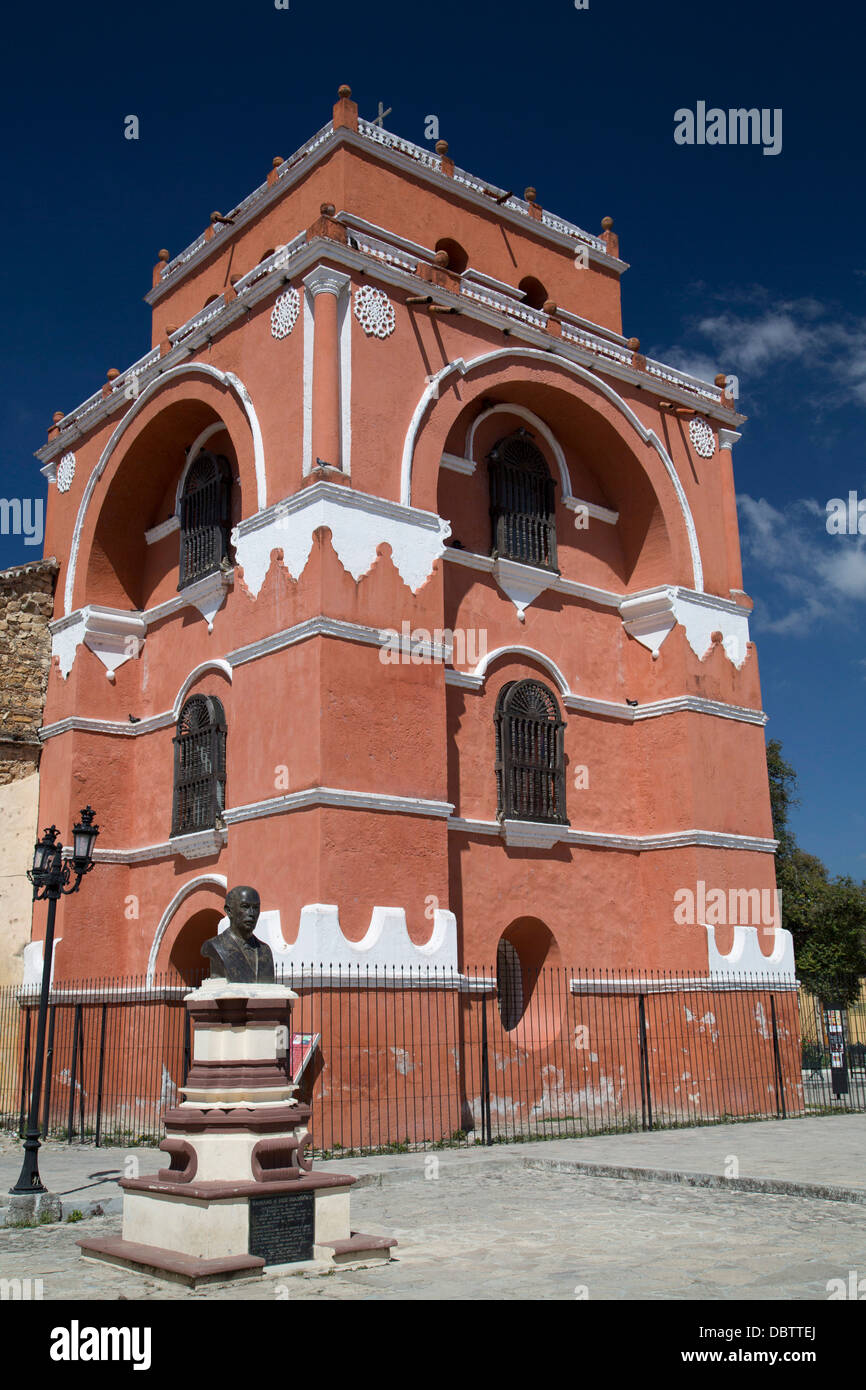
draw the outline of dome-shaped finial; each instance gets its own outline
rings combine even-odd
[[[350,86],[342,83],[338,89],[338,97],[341,99],[350,99],[352,94]]]
[[[609,216],[602,217],[601,226],[603,231],[610,231],[614,226],[613,218]]]

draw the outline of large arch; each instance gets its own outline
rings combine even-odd
[[[580,364],[542,350],[515,346],[484,353],[468,361],[462,358],[455,359],[430,378],[416,406],[404,439],[401,463],[400,501],[405,505],[412,505],[413,469],[416,446],[424,420],[431,405],[441,399],[440,390],[454,372],[465,378],[470,372],[495,362],[528,359],[544,366],[547,370],[564,372],[584,382],[592,389],[599,392],[616,409],[639,438],[655,450],[668,477],[683,524],[691,562],[693,587],[698,592],[703,592],[703,568],[696,527],[684,488],[671,457],[656,433],[645,426],[631,407],[608,382]]]
[[[200,375],[226,389],[234,395],[249,426],[252,438],[254,468],[258,511],[267,507],[267,483],[262,436],[257,416],[248,390],[234,373],[222,371],[206,363],[191,362],[172,368],[158,377],[143,390],[114,430],[86,484],[74,525],[64,592],[64,614],[73,612],[75,581],[82,538],[89,507],[97,484],[106,470],[124,436],[158,394],[180,380]]]

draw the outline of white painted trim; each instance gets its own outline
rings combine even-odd
[[[322,480],[239,523],[231,534],[238,564],[244,568],[244,584],[256,598],[267,575],[274,550],[280,549],[286,569],[296,580],[306,567],[312,548],[314,531],[323,525],[330,530],[333,546],[342,565],[357,581],[376,564],[378,546],[386,541],[391,546],[392,560],[403,582],[415,593],[428,580],[450,534],[450,524],[435,514]]]
[[[504,655],[522,657],[544,667],[556,682],[561,695],[565,696],[571,693],[567,680],[558,666],[549,657],[532,647],[523,645],[511,645],[500,647],[485,654],[478,663],[471,674],[483,686],[490,665]]]
[[[312,398],[313,374],[314,332],[314,321],[311,296],[305,291],[302,298],[303,346],[302,420],[302,475],[306,477],[312,472]]]
[[[212,670],[217,671],[224,675],[231,685],[233,678],[233,672],[232,665],[226,659],[214,658],[201,663],[193,669],[185,679],[176,696],[172,710],[172,716],[174,720],[178,719],[188,693],[193,684],[206,672]]]
[[[337,299],[340,410],[341,434],[341,469],[348,475],[351,471],[351,276],[328,265],[319,263],[303,278],[304,296],[303,466],[304,477],[313,471],[312,444],[312,402],[315,320],[313,302],[319,293],[330,293]]]
[[[227,843],[227,831],[215,827],[170,837],[169,844],[171,853],[182,856],[186,861],[218,854]]]
[[[602,521],[607,524],[616,525],[619,519],[619,512],[604,507],[598,504],[585,501],[576,497],[570,497],[561,499],[565,507],[571,511],[585,510],[589,516]]]
[[[722,631],[724,651],[732,663],[739,669],[746,659],[749,640],[749,612],[733,600],[675,585],[662,585],[632,593],[618,593],[599,589],[537,569],[447,546],[442,555],[446,560],[493,576],[499,586],[520,611],[536,595],[547,590],[564,593],[601,605],[617,608],[627,632],[656,655],[666,637],[677,623],[684,627],[689,644],[700,660],[705,657],[711,645],[711,633],[717,629]]]
[[[560,477],[562,499],[571,498],[572,492],[568,467],[563,450],[547,424],[536,415],[521,405],[505,403],[497,403],[481,413],[472,420],[467,431],[464,451],[467,458],[475,459],[475,436],[479,425],[492,416],[503,414],[512,415],[531,424],[547,444],[554,458]]]
[[[632,716],[635,721],[683,712],[695,712],[762,726],[767,723],[768,717],[763,711],[733,705],[703,697],[684,695],[653,702],[632,709]]]
[[[267,932],[259,933],[271,948],[276,966],[288,971],[297,966],[327,964],[329,973],[390,970],[409,971],[439,971],[458,972],[457,925],[455,914],[447,909],[435,908],[431,933],[426,943],[415,944],[408,935],[405,908],[394,906],[373,906],[369,927],[360,941],[349,941],[342,932],[337,904],[313,904],[302,906],[296,941],[290,945],[283,938],[281,929],[271,915]]]
[[[227,877],[216,874],[203,874],[181,886],[163,913],[157,928],[150,948],[146,972],[146,985],[152,986],[159,952],[167,927],[181,904],[191,893],[204,886],[219,887],[224,893],[227,889]]]
[[[352,416],[351,382],[352,378],[352,300],[350,279],[347,275],[347,291],[338,298],[338,325],[340,360],[340,391],[341,445],[342,455],[340,463],[341,469],[347,475],[351,477]]]
[[[720,428],[718,432],[719,446],[720,450],[727,450],[731,453],[734,445],[743,437],[741,433],[733,430]]]
[[[431,401],[438,397],[438,385],[451,370],[458,370],[462,376],[475,369],[496,361],[520,357],[541,361],[547,366],[561,367],[596,389],[620,411],[642,440],[656,450],[672,484],[685,526],[691,557],[695,590],[703,591],[703,570],[696,528],[684,489],[673,462],[654,430],[648,429],[618,392],[594,372],[562,355],[522,346],[489,351],[467,361],[461,358],[447,364],[427,385],[416,407],[404,440],[401,464],[401,499],[405,505],[411,505],[412,471],[416,441],[422,419]]]
[[[148,626],[188,607],[195,607],[205,619],[212,633],[214,615],[221,608],[228,590],[233,584],[233,570],[224,571],[220,569],[187,586],[171,599],[148,610],[124,610],[90,605],[48,623],[52,638],[52,656],[57,656],[63,679],[68,678],[79,646],[83,641],[106,665],[109,678],[113,680],[116,667],[130,657],[140,656]],[[127,648],[124,638],[137,638],[136,650]]]
[[[339,807],[372,811],[392,812],[444,819],[453,813],[453,804],[416,797],[411,797],[318,786],[225,810],[224,816],[227,825],[250,820],[318,806]]]
[[[602,605],[618,608],[623,600],[633,596],[626,594],[619,594],[571,580],[547,571],[539,571],[549,576],[549,581],[545,587],[550,590],[563,593]],[[458,548],[446,547],[442,557],[449,561],[481,572],[493,574],[495,562],[492,556],[484,555]]]
[[[514,847],[550,848],[568,838],[569,829],[567,825],[519,820],[505,818],[502,823],[502,832],[506,845]]]
[[[757,973],[745,974],[741,972],[703,976],[691,975],[658,977],[654,976],[589,977],[573,978],[570,982],[570,991],[574,994],[651,994],[683,992],[693,990],[705,990],[713,994],[723,990],[766,990],[771,975],[773,989],[794,991],[800,987],[796,978],[786,975],[776,976],[772,968]]]
[[[396,813],[446,820],[453,814],[453,804],[421,798],[316,786],[276,797],[227,809],[222,814],[227,827],[240,822],[325,806],[376,812]],[[172,839],[152,845],[128,848],[104,848],[94,850],[95,861],[108,864],[129,864],[181,855],[187,859],[218,851],[227,841],[227,832],[214,829]]]
[[[38,731],[42,741],[74,731],[125,737],[135,737],[157,731],[175,722],[187,692],[194,680],[207,670],[220,671],[231,680],[234,667],[268,656],[318,635],[382,648],[384,630],[319,615],[230,652],[223,658],[215,658],[202,663],[186,677],[172,709],[148,717],[135,724],[73,715],[44,726]],[[765,712],[693,695],[674,696],[634,707],[598,698],[579,696],[570,689],[561,670],[544,654],[528,646],[515,645],[499,648],[485,657],[473,671],[467,672],[445,667],[445,684],[477,692],[483,691],[488,667],[496,657],[512,653],[542,665],[552,674],[567,710],[594,713],[628,722],[632,722],[683,712],[694,712],[764,726],[768,718]],[[419,649],[439,658],[440,654],[436,648],[423,644]],[[58,624],[68,626],[68,619],[61,619]]]
[[[440,467],[463,475],[473,475],[476,465],[473,459],[445,453],[443,453],[440,462]]]
[[[761,929],[737,924],[733,929],[734,937],[730,950],[724,955],[718,949],[715,937],[715,927],[706,925],[709,964],[712,977],[722,979],[747,973],[779,974],[793,980],[795,976],[794,947],[791,932],[779,927]],[[761,951],[759,935],[760,930],[770,930],[773,934],[773,951],[767,956]]]
[[[44,741],[75,731],[124,737],[134,737],[153,732],[172,725],[176,720],[172,711],[167,711],[133,723],[90,718],[83,716],[71,716],[41,727],[39,731],[40,740]]]
[[[145,532],[145,540],[146,544],[151,545],[160,541],[172,533],[179,531],[180,527],[180,519],[178,515],[174,514],[163,522]]]
[[[630,835],[588,831],[558,825],[555,829],[562,832],[558,837],[559,841],[577,846],[586,846],[640,852],[691,847],[701,847],[775,854],[778,842],[774,839],[694,829],[651,835]],[[503,825],[498,821],[470,820],[451,815],[447,824],[450,831],[497,836],[504,835]]]
[[[418,291],[417,277],[403,266],[317,236],[307,242],[303,232],[265,262],[267,268],[255,267],[236,283],[237,297],[226,304],[211,305],[205,322],[200,311],[172,335],[172,350],[162,358],[156,348],[126,369],[107,398],[99,390],[62,419],[59,433],[34,453],[47,464],[92,431],[127,399],[125,391],[130,381],[152,381],[211,342],[214,334],[227,331],[234,323],[325,254],[369,278],[412,294]],[[577,337],[567,333],[554,348],[536,311],[522,311],[517,293],[502,307],[465,294],[440,291],[442,298],[457,305],[466,317],[499,330],[506,326],[512,335],[564,360],[580,361],[595,370],[599,367],[616,379],[630,383],[654,397],[665,397],[694,409],[696,397],[702,413],[727,428],[746,419],[722,404],[710,384],[647,359],[647,370],[633,368],[629,352],[608,352],[611,343],[625,342],[602,325],[595,325],[563,311],[562,318],[587,326]]]
[[[241,401],[252,434],[257,492],[257,504],[259,511],[267,506],[267,485],[262,436],[257,416],[248,392],[234,373],[220,371],[206,363],[190,362],[166,370],[146,386],[118,423],[87,482],[77,515],[71,545],[64,597],[64,611],[68,616],[72,611],[75,579],[81,536],[88,507],[96,486],[123,435],[141,410],[166,384],[190,375],[201,374],[231,388]]]

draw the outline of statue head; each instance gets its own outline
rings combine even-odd
[[[260,914],[260,898],[257,890],[249,886],[236,886],[228,892],[225,901],[225,909],[232,929],[246,942],[252,936]]]

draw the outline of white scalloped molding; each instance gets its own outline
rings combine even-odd
[[[780,928],[759,928],[739,925],[734,928],[734,941],[728,954],[720,953],[715,942],[715,927],[706,925],[710,975],[711,979],[723,979],[728,976],[749,973],[784,976],[792,981],[795,977],[795,965],[793,939],[790,931]],[[773,951],[769,956],[762,954],[758,932],[762,930],[773,933]]]
[[[308,904],[301,909],[299,930],[295,942],[289,945],[283,937],[279,911],[261,912],[255,934],[270,946],[277,966],[287,970],[304,965],[326,964],[331,970],[357,971],[369,967],[375,970],[435,970],[458,971],[456,916],[451,910],[435,909],[432,932],[427,942],[418,945],[412,942],[407,929],[405,908],[374,906],[370,924],[363,938],[354,942],[347,939],[341,930],[338,905]]]
[[[114,681],[116,669],[126,661],[139,655],[146,630],[146,624],[140,614],[111,609],[89,604],[77,614],[49,625],[52,635],[52,655],[57,656],[62,674],[65,680],[71,671],[78,645],[83,641],[105,666],[108,679]]]
[[[44,966],[44,941],[38,941],[27,943],[22,953],[23,967],[22,990],[37,988],[41,986]],[[53,982],[53,978],[57,949],[62,941],[61,937],[55,937],[53,945],[51,966],[49,976],[49,983]]]
[[[48,623],[52,636],[52,657],[56,657],[64,680],[68,678],[74,663],[77,648],[83,640],[85,628],[85,613],[81,611],[63,618],[54,623]]]
[[[220,569],[188,586],[173,598],[148,610],[119,610],[93,605],[88,605],[74,613],[49,623],[52,639],[52,654],[58,657],[61,672],[65,680],[71,671],[77,648],[83,641],[106,666],[108,678],[113,681],[116,669],[126,660],[140,655],[149,626],[186,607],[195,607],[207,621],[208,631],[212,633],[214,616],[224,602],[228,590],[233,584],[233,572]]]
[[[728,658],[738,669],[744,663],[750,638],[748,614],[735,603],[676,587],[661,586],[657,589],[620,601],[620,611],[626,631],[650,650],[655,659],[665,638],[677,622],[684,627],[689,644],[700,659],[704,658],[712,645],[712,632],[722,632],[723,647]]]
[[[245,585],[256,598],[270,566],[272,551],[281,549],[285,566],[295,580],[303,573],[312,549],[314,531],[321,526],[330,529],[334,549],[342,565],[357,582],[374,566],[378,545],[388,543],[391,547],[393,561],[404,583],[415,593],[429,579],[434,565],[445,549],[444,541],[450,534],[450,524],[434,513],[411,508],[328,482],[320,482],[238,524],[231,535],[238,565],[243,567]]]

